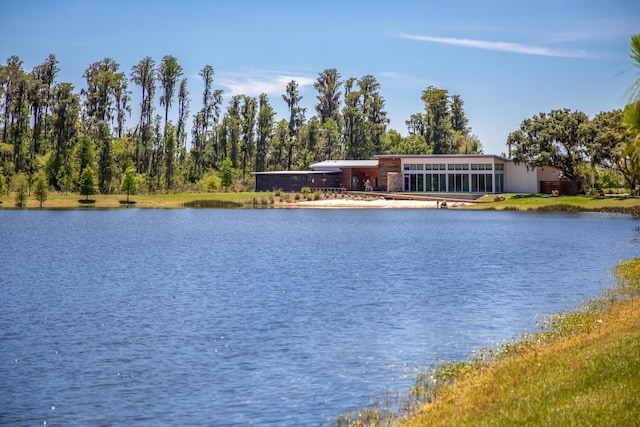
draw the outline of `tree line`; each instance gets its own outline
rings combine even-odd
[[[48,186],[57,191],[79,191],[84,170],[95,175],[97,190],[106,194],[118,191],[126,171],[132,168],[138,181],[148,192],[196,189],[217,189],[234,184],[221,177],[221,172],[233,171],[236,182],[247,183],[253,171],[286,170],[305,170],[312,163],[328,159],[369,159],[376,154],[482,153],[482,147],[477,137],[471,133],[460,96],[432,86],[423,91],[424,111],[414,114],[406,122],[408,133],[405,137],[390,127],[380,85],[373,75],[344,79],[335,68],[319,72],[314,84],[317,102],[313,113],[302,107],[298,84],[294,79],[288,83],[282,96],[287,108],[286,118],[279,121],[266,93],[259,96],[235,95],[225,101],[223,90],[214,87],[214,67],[206,64],[199,72],[202,84],[197,95],[202,107],[193,113],[190,109],[191,96],[182,67],[173,55],[164,56],[158,63],[151,57],[142,58],[127,74],[111,57],[89,64],[83,74],[87,86],[78,90],[72,83],[56,81],[60,69],[53,53],[28,73],[19,56],[10,56],[0,68],[0,183],[9,192],[13,176],[24,176],[30,187],[41,174]],[[132,96],[137,91],[136,117],[132,117]]]

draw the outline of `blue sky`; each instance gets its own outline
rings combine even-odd
[[[169,1],[13,0],[0,2],[0,61],[18,54],[28,72],[52,53],[57,56],[61,70],[57,80],[74,83],[78,90],[86,85],[81,75],[89,64],[105,57],[113,58],[129,76],[131,67],[148,55],[158,63],[165,54],[175,55],[188,78],[192,112],[199,110],[202,85],[197,72],[208,64],[215,68],[214,87],[224,90],[224,110],[232,95],[268,93],[280,119],[288,116],[281,98],[288,80],[297,80],[308,119],[315,113],[316,94],[312,86],[320,71],[335,67],[344,79],[373,74],[380,84],[392,128],[406,134],[405,120],[412,114],[424,110],[420,95],[430,84],[462,96],[472,132],[480,138],[487,154],[505,153],[507,135],[518,128],[522,120],[540,112],[558,108],[581,110],[591,117],[598,113],[624,107],[631,84],[638,76],[628,57],[629,36],[640,32],[640,1],[620,0],[554,0],[520,1],[516,0],[388,1],[333,1],[294,2],[275,0],[212,1],[200,0]],[[131,84],[134,102],[139,102],[138,88]],[[127,126],[135,126],[135,110]]]

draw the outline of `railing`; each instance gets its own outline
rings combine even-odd
[[[310,190],[314,192],[317,191],[333,193],[342,193],[347,191],[348,190],[344,187],[311,187]]]

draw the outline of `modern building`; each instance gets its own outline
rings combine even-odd
[[[374,190],[393,192],[456,193],[484,194],[489,193],[531,193],[550,192],[554,189],[564,193],[571,186],[563,185],[559,170],[550,167],[529,169],[523,164],[516,164],[511,160],[495,155],[376,155],[374,160],[328,160],[310,165],[311,171],[261,172],[255,173],[256,191],[270,191],[277,188],[287,191],[296,191],[305,186],[315,189],[345,189],[355,191],[362,191],[368,179]]]

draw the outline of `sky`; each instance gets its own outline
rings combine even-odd
[[[51,52],[57,56],[61,70],[56,81],[73,83],[77,91],[87,86],[81,74],[92,63],[108,57],[118,62],[127,76],[138,61],[150,55],[158,64],[164,55],[175,55],[188,80],[191,113],[200,110],[203,84],[197,73],[207,64],[215,69],[213,87],[224,90],[223,111],[233,95],[267,93],[279,119],[289,117],[282,95],[288,82],[296,79],[308,119],[315,114],[316,94],[312,83],[324,69],[335,68],[343,79],[372,75],[378,80],[392,129],[406,135],[406,122],[412,114],[425,111],[420,94],[431,85],[461,96],[472,133],[478,136],[487,154],[505,153],[508,134],[518,129],[522,121],[538,113],[565,108],[582,111],[591,118],[599,112],[623,108],[628,101],[630,88],[640,72],[629,60],[629,36],[640,33],[640,0],[452,0],[448,1],[368,0],[287,1],[127,0],[0,0],[0,62],[15,54],[23,60],[26,72],[44,61]],[[126,126],[135,127],[140,89],[130,82],[134,111]]]

